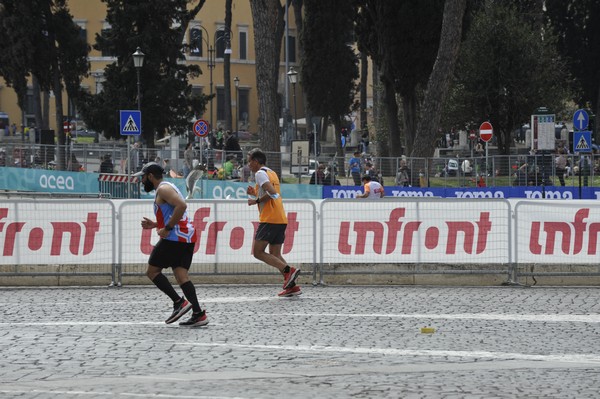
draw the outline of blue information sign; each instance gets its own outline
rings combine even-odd
[[[141,135],[141,111],[137,110],[120,110],[120,135]]]
[[[574,112],[573,121],[574,130],[578,130],[581,131],[585,130],[588,126],[589,122],[589,117],[588,113],[584,110],[580,109]]]

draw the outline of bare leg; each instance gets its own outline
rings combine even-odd
[[[279,247],[277,254],[273,254],[273,245],[270,246],[270,253],[265,252],[266,248],[269,244],[267,241],[255,240],[253,246],[253,253],[254,257],[269,265],[278,269],[282,273],[286,266],[286,263],[280,255],[280,251],[281,245],[275,245],[275,247]]]

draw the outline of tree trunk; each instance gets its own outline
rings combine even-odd
[[[384,86],[384,102],[386,115],[387,129],[387,143],[380,147],[379,157],[398,157],[402,155],[402,147],[400,139],[400,133],[398,125],[398,106],[394,89],[393,84],[384,78],[383,80]]]
[[[43,128],[44,123],[43,122],[43,112],[42,107],[40,87],[38,78],[33,74],[32,81],[32,99],[35,118],[35,127],[39,129],[39,128]]]
[[[294,19],[297,34],[296,36],[296,40],[298,52],[298,59],[301,60],[304,58],[304,48],[300,39],[299,41],[299,36],[303,26],[303,16],[302,12],[303,0],[292,0]],[[302,99],[304,106],[304,112],[306,129],[301,133],[297,131],[298,139],[307,139],[307,133],[311,131],[312,127],[310,124],[309,116],[306,111],[307,98],[304,90],[303,85],[299,85],[301,92],[299,97]]]
[[[55,97],[55,113],[56,117],[58,150],[57,153],[57,164],[58,170],[66,170],[67,163],[65,149],[65,134],[63,126],[63,105],[61,77],[58,62],[58,58],[56,44],[56,38],[55,29],[53,25],[53,15],[49,3],[44,3],[44,8],[43,12],[47,21],[48,49],[50,56],[50,67],[52,83],[52,87]]]
[[[596,138],[595,142],[596,144],[600,143],[600,130],[598,126],[599,122],[600,114],[600,86],[598,89],[598,96],[596,104],[595,117],[595,119],[592,133],[592,137]]]
[[[277,91],[278,85],[281,44],[285,26],[284,19],[284,10],[278,0],[250,0],[255,38],[254,42],[256,57],[256,78],[259,114],[257,131],[260,132],[260,141],[263,151],[280,154],[280,142],[279,111],[277,101],[278,95]],[[280,174],[281,170],[280,158],[274,161],[269,153],[269,166]]]
[[[231,63],[231,54],[224,54],[224,93],[225,129],[232,131],[232,117],[231,84],[231,71],[230,67]],[[229,38],[231,42],[234,38],[230,36],[231,32],[232,14],[232,0],[226,0],[225,5],[225,33]]]
[[[417,130],[418,110],[417,109],[417,99],[414,89],[410,95],[406,95],[402,97],[402,104],[404,117],[403,120],[404,120],[405,152],[410,154],[413,149],[413,145],[415,137],[415,133]]]
[[[366,53],[362,52],[360,55],[360,95],[360,123],[361,133],[367,132],[367,96],[368,74],[368,57]]]
[[[42,91],[42,125],[39,127],[46,130],[50,128],[50,94],[48,91],[44,91],[43,93]]]
[[[427,87],[422,108],[421,108],[417,131],[412,152],[412,157],[432,157],[434,152],[437,130],[441,116],[442,107],[450,85],[450,77],[453,71],[459,53],[464,13],[466,6],[466,0],[446,0],[444,9],[444,13],[439,50]]]

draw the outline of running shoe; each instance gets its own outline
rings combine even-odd
[[[197,327],[206,325],[209,323],[205,311],[203,311],[199,313],[193,313],[190,319],[187,320],[179,323],[180,326],[191,327]]]
[[[279,297],[290,297],[295,296],[303,294],[302,293],[300,286],[296,285],[295,285],[290,288],[285,289],[279,293],[278,294]]]
[[[165,321],[166,324],[170,324],[176,321],[180,318],[186,313],[191,310],[192,306],[190,302],[183,298],[183,300],[179,303],[174,304],[174,308],[173,312],[169,318]]]
[[[284,273],[284,280],[283,289],[287,289],[292,287],[300,273],[300,269],[295,269],[297,268],[290,267],[290,269],[288,273]]]

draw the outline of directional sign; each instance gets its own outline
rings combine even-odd
[[[195,135],[199,137],[204,137],[208,135],[209,131],[209,124],[206,120],[198,119],[193,125],[193,130]]]
[[[120,110],[120,135],[141,135],[141,111],[137,110]]]
[[[493,133],[493,129],[491,123],[487,122],[483,122],[480,126],[479,130],[480,132],[480,137],[484,142],[488,142],[492,139]]]
[[[591,131],[573,131],[573,152],[576,153],[578,152],[583,153],[588,153],[592,151],[592,142]]]
[[[573,120],[573,125],[575,130],[583,131],[584,130],[588,127],[589,121],[589,116],[587,112],[583,109],[579,109],[574,113]]]

